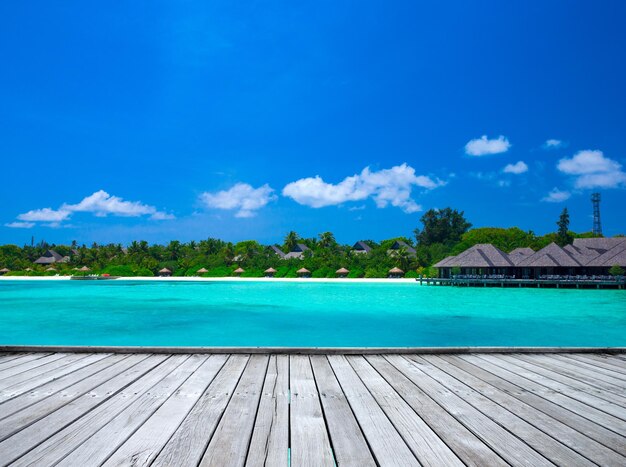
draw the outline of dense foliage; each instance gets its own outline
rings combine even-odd
[[[118,276],[154,276],[163,268],[169,269],[174,276],[194,276],[201,267],[209,271],[202,276],[229,277],[238,266],[244,269],[243,277],[262,277],[266,269],[272,267],[277,270],[276,277],[297,277],[296,271],[303,267],[311,271],[313,277],[335,277],[337,268],[346,267],[350,272],[348,277],[387,277],[389,269],[397,266],[406,271],[408,277],[437,275],[432,265],[451,254],[457,254],[477,243],[491,243],[506,252],[518,247],[530,247],[537,250],[560,238],[558,232],[537,237],[532,231],[524,231],[518,228],[477,228],[469,230],[471,225],[461,212],[447,208],[426,212],[422,217],[423,228],[415,231],[415,238],[399,237],[376,242],[364,240],[373,249],[367,254],[359,254],[352,249],[352,245],[339,244],[331,232],[323,232],[316,238],[302,238],[294,231],[287,233],[281,248],[286,252],[294,249],[298,243],[310,248],[301,259],[281,260],[272,249],[253,240],[231,243],[212,238],[184,243],[174,240],[165,245],[149,244],[145,241],[134,241],[126,248],[119,244],[80,246],[74,242],[70,245],[0,246],[0,269],[6,267],[12,271],[7,274],[18,275],[90,274],[97,273]],[[55,271],[44,271],[49,267],[32,264],[50,248],[69,258],[68,263],[54,263]],[[404,248],[391,252],[390,247],[399,239],[415,249],[415,254],[411,254]],[[590,234],[575,234],[567,231],[568,238],[592,236]],[[83,272],[76,269],[85,266],[90,270]]]

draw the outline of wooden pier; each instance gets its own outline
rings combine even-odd
[[[626,354],[571,353],[355,354],[250,354],[83,353],[36,352],[0,354],[0,465],[89,466],[93,465],[214,466],[389,466],[626,465]]]
[[[419,278],[415,280],[422,285],[450,286],[465,287],[511,287],[520,288],[524,287],[541,288],[561,288],[584,289],[626,289],[626,285],[625,281],[592,280],[562,280],[528,279],[482,279],[478,278],[474,279],[432,278]]]

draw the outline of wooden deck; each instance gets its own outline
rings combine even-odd
[[[47,466],[137,465],[294,466],[455,465],[490,466],[521,465],[626,465],[626,354],[567,354],[313,355],[38,353],[8,353],[0,355],[0,465]]]

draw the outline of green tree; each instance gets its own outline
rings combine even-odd
[[[287,235],[284,240],[284,246],[285,250],[289,252],[294,250],[298,242],[299,238],[298,234],[294,231],[290,231]]]
[[[624,269],[620,266],[616,264],[609,269],[609,274],[613,276],[623,276],[625,273]]]
[[[334,236],[332,232],[325,232],[320,234],[319,235],[319,245],[323,248],[334,248],[337,244],[337,243]]]
[[[559,219],[557,222],[558,229],[557,234],[557,243],[561,246],[566,245],[572,242],[572,236],[569,231],[569,225],[570,221],[569,214],[567,208],[564,208],[559,217]]]
[[[423,230],[415,229],[414,231],[415,237],[418,244],[426,246],[436,243],[445,244],[451,246],[460,240],[462,235],[469,230],[472,224],[465,219],[463,211],[457,211],[448,207],[443,209],[430,209],[420,219],[423,225]]]

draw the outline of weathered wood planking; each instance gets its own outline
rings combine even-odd
[[[626,362],[622,355],[582,354],[501,354],[495,353],[354,355],[245,354],[187,353],[169,354],[21,354],[0,356],[0,425],[0,465],[154,465],[318,466],[429,465],[626,465]]]

